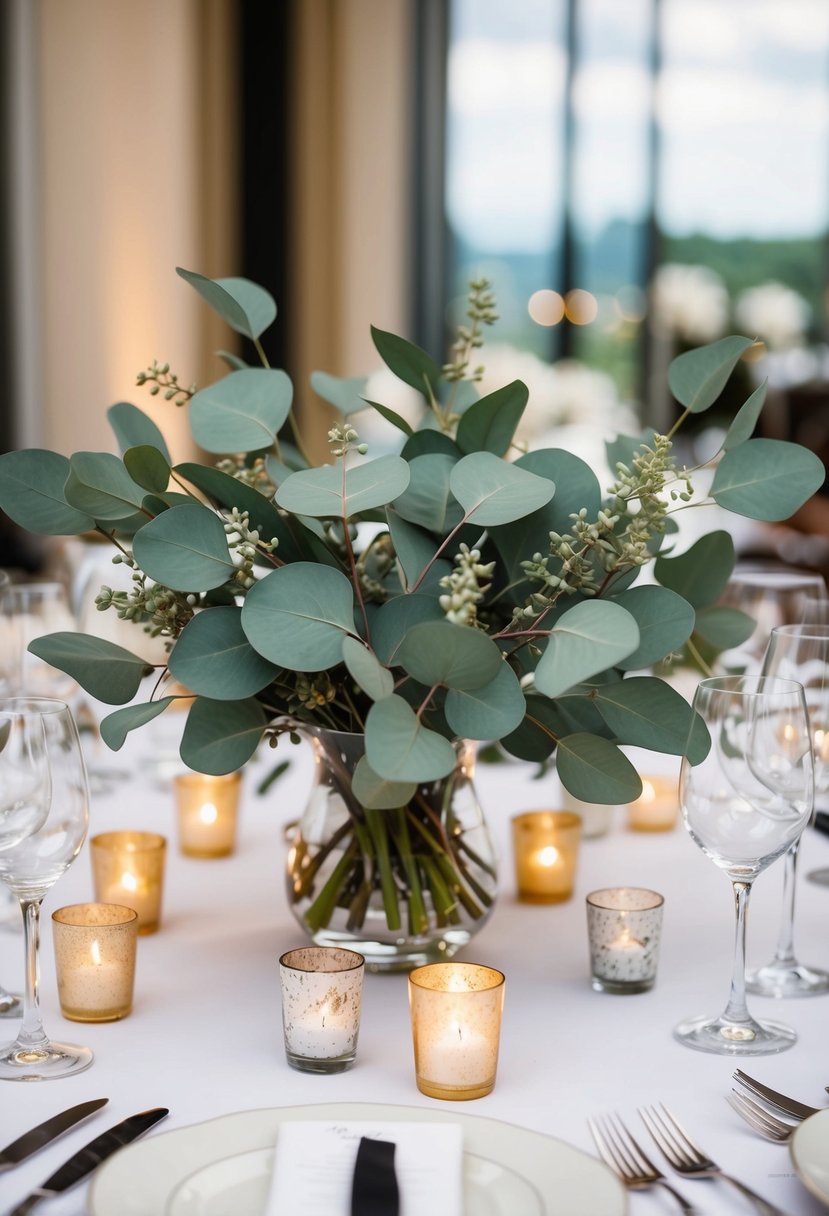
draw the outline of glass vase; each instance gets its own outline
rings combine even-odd
[[[365,749],[362,734],[305,729],[315,753],[315,779],[305,810],[288,834],[287,893],[294,916],[317,945],[352,947],[364,956],[372,971],[399,971],[450,958],[485,925],[495,902],[497,875],[494,848],[473,786],[474,750],[466,741],[456,741],[456,768],[445,778],[419,786],[407,805],[377,811],[363,807],[352,791],[352,774]]]

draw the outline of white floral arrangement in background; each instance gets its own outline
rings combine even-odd
[[[735,318],[747,333],[752,333],[762,340],[771,351],[782,351],[800,347],[806,343],[807,333],[811,318],[811,309],[808,303],[799,293],[777,281],[769,281],[743,291],[737,298],[735,304]]]
[[[722,279],[716,272],[705,266],[666,263],[659,267],[653,278],[651,306],[655,331],[663,338],[675,338],[689,344],[714,341],[726,331],[730,307],[728,291]]]

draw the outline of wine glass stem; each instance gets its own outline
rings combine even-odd
[[[782,913],[779,936],[774,959],[775,963],[786,965],[796,963],[793,936],[794,932],[795,890],[798,852],[800,841],[796,840],[784,857],[784,867]]]
[[[746,1006],[745,965],[746,919],[751,882],[732,880],[736,911],[736,926],[733,970],[729,1000],[723,1018],[732,1022],[749,1022],[751,1019]]]
[[[27,1047],[37,1048],[47,1044],[48,1039],[43,1028],[39,1004],[39,957],[40,911],[43,897],[32,899],[22,897],[19,899],[24,921],[25,979],[23,1020],[18,1034],[17,1042]]]

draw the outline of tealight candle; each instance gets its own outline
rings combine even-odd
[[[642,888],[616,888],[595,891],[587,896],[588,935],[591,961],[592,985],[596,990],[620,994],[648,991],[653,985],[656,977],[664,900],[661,894]]]
[[[432,964],[417,968],[410,973],[408,984],[417,1087],[428,1096],[451,1100],[475,1099],[486,1095],[493,1089],[496,1075],[505,979],[501,972],[482,965],[455,962]]]
[[[350,1068],[355,1059],[360,1022],[362,989],[365,964],[363,955],[343,948],[310,946],[287,951],[279,960],[285,1049],[288,1063],[297,1070],[324,1073],[340,1072]]]
[[[514,816],[512,820],[517,892],[520,901],[542,903],[563,902],[572,896],[575,872],[581,833],[581,818],[570,811],[532,811]]]
[[[160,834],[134,831],[116,831],[93,836],[90,843],[96,899],[100,902],[121,904],[135,910],[138,915],[138,933],[144,935],[155,932],[159,928],[166,847],[166,839]]]
[[[642,777],[642,795],[628,805],[628,827],[636,831],[666,831],[674,829],[678,821],[679,804],[676,778],[653,776]]]
[[[80,1022],[100,1022],[120,1019],[132,1011],[138,918],[134,909],[106,903],[86,903],[61,908],[52,913],[53,939],[60,1006],[64,1017]]]
[[[237,812],[242,773],[236,772],[219,776],[189,772],[175,776],[174,781],[178,812],[179,849],[185,856],[200,858],[216,858],[230,855],[235,847]]]

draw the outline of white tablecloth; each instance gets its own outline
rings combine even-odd
[[[516,902],[508,819],[519,810],[555,806],[556,778],[533,779],[533,767],[478,765],[477,789],[499,847],[502,891],[493,918],[460,955],[505,971],[506,997],[497,1085],[489,1097],[462,1105],[465,1113],[501,1119],[549,1134],[595,1154],[586,1121],[589,1114],[616,1111],[644,1138],[637,1106],[664,1100],[718,1162],[794,1216],[817,1216],[823,1210],[795,1177],[786,1148],[761,1140],[726,1105],[734,1061],[685,1049],[671,1038],[672,1026],[688,1014],[721,1012],[728,994],[735,922],[730,884],[680,829],[667,834],[627,832],[621,810],[609,835],[582,843],[575,897],[561,906],[530,906]],[[264,760],[291,758],[292,767],[265,798],[255,797],[256,771],[246,773],[238,851],[219,861],[189,860],[177,854],[172,788],[150,781],[151,739],[140,731],[117,757],[105,752],[105,763],[128,763],[134,774],[111,792],[93,797],[91,833],[118,828],[161,830],[170,840],[162,931],[140,940],[133,1014],[116,1024],[82,1025],[61,1019],[55,981],[49,914],[59,906],[93,898],[88,847],[44,901],[40,998],[47,1030],[54,1038],[90,1044],[96,1054],[93,1066],[78,1076],[40,1085],[0,1082],[0,1147],[53,1113],[84,1099],[109,1096],[109,1107],[0,1180],[3,1205],[10,1205],[42,1181],[75,1149],[125,1116],[152,1105],[170,1106],[170,1116],[154,1134],[234,1111],[281,1105],[363,1101],[434,1107],[415,1087],[405,975],[366,975],[358,1059],[352,1071],[329,1078],[290,1070],[283,1052],[277,960],[281,952],[306,940],[287,907],[283,877],[283,825],[299,813],[310,785],[310,753],[284,742]],[[595,887],[643,885],[663,892],[666,900],[659,978],[651,993],[622,997],[593,992],[589,983],[584,896]],[[829,1102],[829,997],[783,1002],[752,998],[754,1012],[792,1023],[800,1037],[792,1050],[745,1064],[753,1076],[816,1106]],[[800,880],[797,949],[803,961],[829,968],[829,889]],[[772,953],[780,907],[780,864],[756,883],[749,920],[749,963],[761,963]],[[710,1215],[750,1212],[747,1202],[723,1182],[682,1181],[684,1194]],[[1,932],[0,979],[9,987],[23,982],[20,935]],[[829,839],[809,830],[802,846],[801,872],[829,864]],[[672,1211],[672,1199],[661,1192],[637,1192],[629,1198],[633,1215]],[[85,1210],[85,1186],[44,1207],[45,1212],[77,1216]]]

